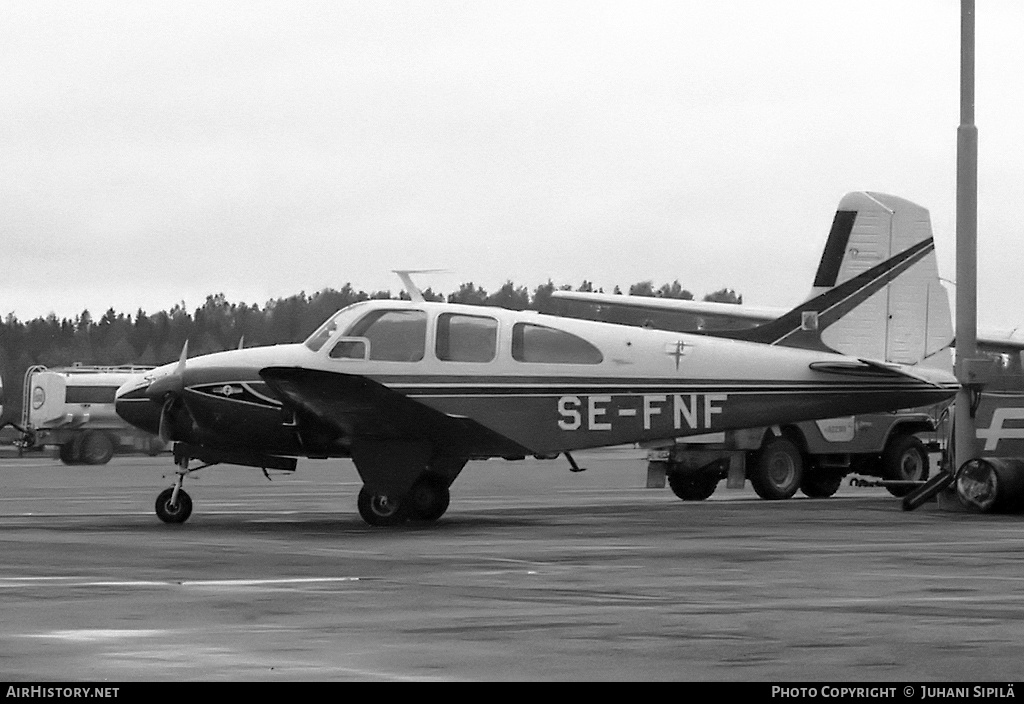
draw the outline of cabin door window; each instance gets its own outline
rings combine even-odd
[[[496,357],[498,322],[494,318],[459,314],[444,313],[438,316],[435,351],[437,358],[442,361],[487,363]]]

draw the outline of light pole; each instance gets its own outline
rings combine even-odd
[[[954,473],[963,463],[976,456],[976,437],[973,416],[971,412],[972,387],[977,381],[972,371],[972,363],[977,351],[977,171],[978,133],[974,121],[974,72],[975,0],[961,0],[960,123],[957,132],[956,237],[956,375],[961,387],[956,396],[954,411],[954,439],[953,466],[948,469]]]

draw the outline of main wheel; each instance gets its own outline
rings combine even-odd
[[[114,442],[107,433],[97,430],[86,432],[81,444],[81,460],[87,464],[92,465],[99,465],[108,463],[113,456],[114,452]]]
[[[883,479],[906,481],[924,481],[928,479],[930,471],[930,463],[928,455],[923,443],[916,436],[908,435],[897,435],[890,439],[883,452],[881,460],[881,471]],[[900,486],[898,487],[886,487],[891,494],[898,497],[903,497],[912,491],[914,487]]]
[[[373,494],[363,486],[360,490],[357,501],[358,511],[366,523],[372,526],[391,526],[401,523],[405,518],[400,501],[381,494]]]
[[[813,498],[825,498],[830,497],[836,493],[841,486],[843,475],[837,472],[818,469],[805,473],[801,482],[800,489],[806,496]]]
[[[720,478],[710,473],[699,473],[674,471],[667,474],[669,486],[678,498],[685,500],[698,501],[707,499],[713,494]]]
[[[760,498],[771,500],[779,500],[791,498],[799,488],[803,477],[803,459],[799,449],[793,442],[783,437],[775,437],[768,440],[755,455],[753,468],[749,475],[750,483]]]
[[[448,488],[441,479],[429,475],[421,478],[415,483],[403,500],[408,510],[408,517],[426,521],[436,521],[444,514],[450,503],[450,493]]]
[[[157,516],[164,522],[173,524],[185,522],[191,514],[192,510],[192,502],[190,496],[183,490],[179,490],[176,504],[171,503],[173,492],[173,488],[167,488],[158,495],[155,506]]]

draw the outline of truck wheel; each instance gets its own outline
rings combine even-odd
[[[830,497],[836,493],[841,486],[843,475],[837,472],[822,470],[813,470],[815,471],[806,472],[800,486],[801,491],[807,496],[813,498],[825,498]]]
[[[768,440],[755,454],[753,470],[749,475],[750,483],[759,497],[769,500],[778,500],[791,498],[800,486],[803,475],[803,458],[797,446],[791,441],[783,437],[775,437]]]
[[[720,479],[712,474],[706,473],[681,472],[677,471],[667,473],[668,484],[678,498],[685,500],[699,501],[709,498],[714,492]]]
[[[78,464],[78,459],[76,458],[75,443],[70,441],[59,446],[59,450],[58,452],[60,460],[67,465],[71,465]]]
[[[881,474],[884,479],[907,481],[924,481],[928,479],[930,471],[930,463],[928,454],[922,442],[914,435],[897,435],[890,439],[883,452],[881,460]],[[903,497],[912,491],[914,487],[887,487],[888,492],[897,497]]]
[[[87,431],[82,441],[80,457],[82,462],[91,465],[107,464],[114,454],[114,445],[112,440],[108,434],[101,431]]]

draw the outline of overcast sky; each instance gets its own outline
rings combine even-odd
[[[532,289],[548,280],[577,286],[585,279],[608,290],[649,279],[658,285],[677,279],[699,297],[722,287],[735,288],[750,305],[794,305],[807,293],[838,201],[849,190],[895,193],[930,208],[943,277],[954,280],[956,131],[959,120],[959,2],[955,0],[800,0],[709,2],[410,1],[0,1],[0,236],[3,261],[0,312],[25,320],[44,315],[165,310],[182,301],[191,310],[215,292],[247,304],[350,283],[359,290],[401,289],[392,268],[444,268],[419,280],[445,293],[470,280],[492,292],[508,279]],[[1024,322],[1024,119],[1024,1],[978,0],[976,120],[979,130],[979,327],[1011,329]]]

